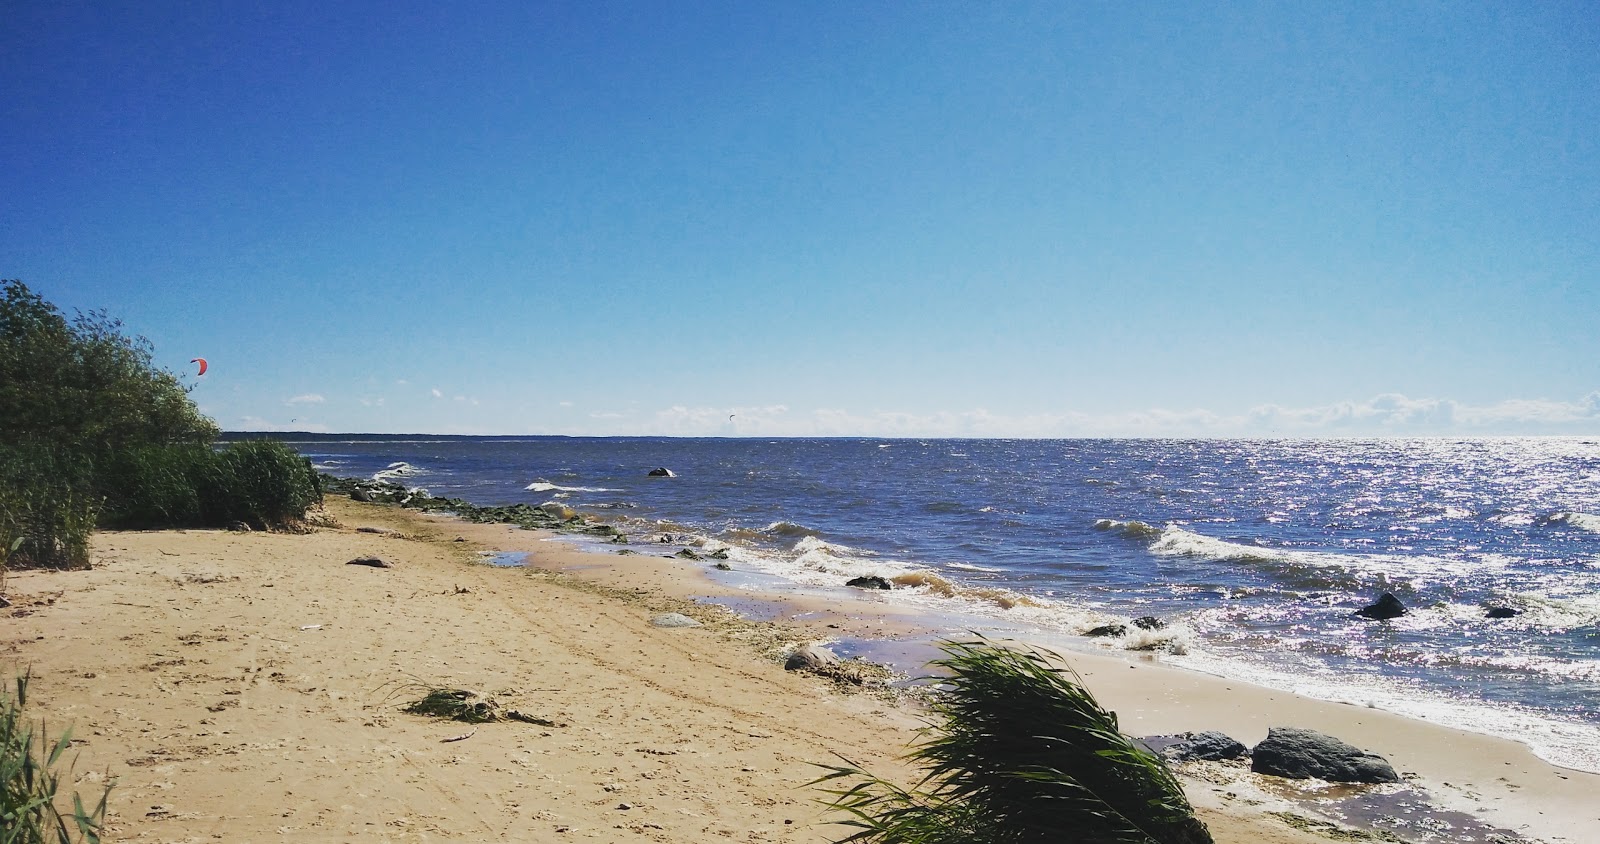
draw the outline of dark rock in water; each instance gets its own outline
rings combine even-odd
[[[1157,618],[1152,616],[1146,616],[1134,619],[1133,624],[1137,628],[1145,630],[1156,630],[1165,629],[1166,623]]]
[[[691,549],[685,548],[678,551],[674,556],[678,558],[700,561],[702,557]]]
[[[378,557],[370,556],[365,557],[358,557],[347,562],[347,565],[360,565],[379,568],[393,568],[392,564]]]
[[[724,548],[714,551],[707,555],[710,558],[724,560],[729,559],[729,549]]]
[[[651,470],[646,475],[650,477],[675,477],[675,474],[669,469],[663,467],[659,467]]]
[[[1096,627],[1083,634],[1088,637],[1117,637],[1125,635],[1127,631],[1127,626],[1120,624],[1110,624]]]
[[[874,575],[852,578],[846,582],[846,586],[869,589],[875,589],[888,590],[892,588],[892,584],[883,577]]]
[[[1400,782],[1399,777],[1389,763],[1380,756],[1363,751],[1338,739],[1309,729],[1273,727],[1269,729],[1269,736],[1253,749],[1252,772],[1296,779],[1316,778],[1334,782],[1381,783]]]
[[[731,567],[728,563],[720,561],[714,564],[714,568],[724,571],[731,571]]]
[[[1485,617],[1491,619],[1499,619],[1512,618],[1521,614],[1521,611],[1508,607],[1492,607],[1487,610]]]
[[[1378,620],[1386,620],[1404,615],[1409,611],[1391,592],[1384,592],[1376,602],[1355,612],[1355,616]]]
[[[808,644],[796,649],[785,661],[785,670],[819,670],[839,663],[838,657],[826,648],[813,644]]]
[[[638,552],[634,551],[630,549],[618,549],[615,553],[618,555],[637,555]]]
[[[1204,731],[1196,733],[1185,733],[1179,740],[1162,749],[1163,755],[1175,761],[1186,761],[1199,760],[1216,761],[1236,759],[1249,754],[1249,749],[1242,743],[1220,732],[1214,731]]]

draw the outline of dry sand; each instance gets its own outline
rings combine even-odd
[[[806,785],[837,754],[903,782],[908,772],[899,757],[922,722],[916,708],[867,693],[844,694],[814,676],[788,673],[769,656],[793,627],[728,622],[712,610],[695,610],[707,627],[665,630],[649,620],[684,597],[726,592],[676,561],[579,553],[537,534],[493,525],[468,525],[330,497],[328,510],[339,525],[300,535],[203,531],[102,533],[95,538],[92,572],[16,574],[8,585],[17,606],[3,612],[6,669],[33,668],[30,709],[56,726],[75,726],[78,790],[92,794],[108,773],[114,780],[109,841],[830,841],[844,836]],[[1091,688],[1134,735],[1218,728],[1252,744],[1276,724],[1317,728],[1380,752],[1438,800],[1529,836],[1568,842],[1600,841],[1600,777],[1552,768],[1516,745],[1141,662],[1090,654],[1070,657]],[[1286,792],[1236,766],[1187,770],[1186,789],[1219,842],[1319,842],[1331,839],[1268,812],[1307,809],[1281,799]],[[401,713],[398,706],[420,696],[416,683],[477,689],[558,727],[512,722],[469,725]],[[905,631],[914,623],[869,600],[843,597],[795,601],[801,637]],[[527,569],[485,566],[478,551],[531,551]],[[364,554],[381,556],[392,569],[346,564]]]

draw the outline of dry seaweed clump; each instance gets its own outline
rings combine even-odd
[[[467,689],[436,687],[427,689],[423,697],[401,708],[403,712],[431,717],[443,718],[475,724],[505,721],[515,721],[549,727],[564,726],[555,721],[527,714],[516,709],[502,708],[498,701],[492,697]]]

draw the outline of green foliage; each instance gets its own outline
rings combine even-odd
[[[236,442],[215,455],[220,470],[213,476],[219,485],[204,492],[209,497],[208,514],[217,523],[244,522],[258,528],[284,525],[300,520],[308,508],[322,501],[322,491],[319,476],[310,461],[282,443],[266,440]]]
[[[1209,844],[1211,836],[1194,814],[1175,778],[1160,759],[1118,731],[1115,715],[1102,709],[1076,676],[1050,666],[1047,653],[1018,651],[983,641],[941,645],[947,656],[933,663],[952,672],[947,691],[933,706],[942,719],[910,756],[927,771],[924,780],[911,791],[870,775],[853,765],[831,766],[819,782],[854,784],[830,790],[832,806],[848,815],[839,823],[859,830],[842,841],[875,844],[1018,844],[1069,840],[1091,844]]]
[[[95,525],[101,499],[93,491],[88,461],[81,456],[54,446],[39,444],[0,445],[0,545],[7,549],[4,562],[7,568],[83,568],[88,566],[88,538]]]
[[[308,508],[322,501],[320,478],[308,460],[280,442],[256,440],[236,443],[220,451],[207,446],[173,445],[129,449],[109,456],[98,475],[108,505],[103,524],[119,528],[190,527],[227,526],[239,521],[256,528],[282,527],[299,522]]]
[[[151,345],[145,338],[124,336],[121,322],[99,311],[78,315],[70,322],[53,306],[17,280],[0,281],[0,443],[45,442],[93,454],[144,444],[209,443],[220,433],[214,423],[199,413],[176,376],[153,365]]]
[[[37,729],[23,716],[30,674],[16,678],[16,697],[0,692],[0,844],[70,844],[74,841],[98,844],[103,827],[111,785],[107,785],[97,804],[91,809],[86,809],[79,794],[72,794],[72,810],[64,815],[58,806],[62,758],[72,742],[70,729],[52,741],[43,723]]]
[[[238,444],[219,453],[210,446],[219,433],[215,424],[201,414],[176,376],[155,366],[149,341],[125,335],[121,323],[98,310],[69,319],[18,280],[0,281],[0,545],[22,542],[4,563],[11,567],[87,567],[88,536],[97,522],[116,527],[223,526],[239,521],[258,528],[294,525],[321,497],[320,480],[307,461],[281,443],[261,441]]]

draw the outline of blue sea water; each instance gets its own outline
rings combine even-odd
[[[888,598],[992,621],[994,628],[1074,637],[1100,625],[1153,614],[1169,627],[1093,642],[1094,646],[1161,650],[1167,662],[1327,699],[1342,700],[1522,741],[1556,764],[1600,772],[1600,442],[1576,438],[1308,440],[954,440],[578,438],[383,438],[352,435],[290,441],[325,471],[348,477],[385,477],[481,504],[558,501],[642,537],[668,531],[708,550],[727,548],[736,566],[824,589],[860,574],[882,574],[900,585]],[[1400,619],[1373,623],[1351,614],[1390,590],[1412,610]],[[1488,607],[1511,607],[1521,614],[1501,621],[1485,618]],[[676,477],[647,477],[659,465]]]

